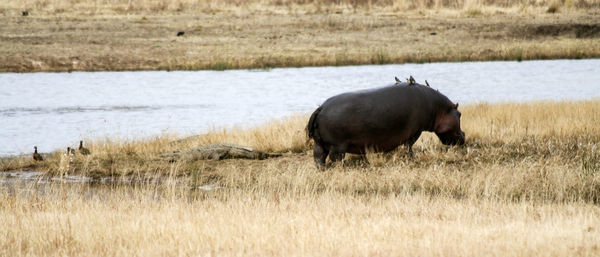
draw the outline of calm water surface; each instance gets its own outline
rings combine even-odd
[[[99,72],[0,74],[0,156],[30,152],[35,144],[41,152],[46,152],[77,144],[78,140],[103,138],[122,139],[142,138],[167,132],[185,135],[202,133],[214,127],[250,126],[273,118],[312,111],[328,97],[348,91],[383,86],[393,83],[395,75],[403,79],[412,74],[420,84],[427,79],[431,86],[438,89],[452,100],[463,104],[483,102],[579,99],[600,98],[600,59],[572,60],[504,62],[443,63],[367,66],[291,68],[267,70],[253,70],[173,72],[159,71],[137,72]]]

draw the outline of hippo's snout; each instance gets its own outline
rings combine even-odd
[[[459,132],[454,134],[448,135],[438,135],[443,144],[448,145],[461,145],[465,144],[465,134],[463,131],[459,131]]]

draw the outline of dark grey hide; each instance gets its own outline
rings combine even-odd
[[[338,161],[344,158],[345,153],[364,154],[369,149],[379,152],[391,151],[403,144],[409,147],[409,151],[412,155],[412,146],[424,130],[436,133],[442,143],[447,145],[464,144],[465,140],[464,132],[460,128],[460,113],[457,109],[459,105],[453,103],[445,96],[436,90],[421,84],[397,83],[386,87],[346,93],[329,98],[312,114],[308,123],[307,130],[309,137],[314,140],[314,159],[319,168],[324,169],[327,156],[333,161]]]

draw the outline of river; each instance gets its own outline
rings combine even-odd
[[[0,73],[0,156],[32,152],[34,144],[44,153],[70,145],[74,147],[80,139],[110,138],[118,140],[140,138],[167,133],[182,135],[198,134],[213,128],[237,126],[251,126],[264,121],[292,114],[310,112],[329,97],[342,92],[388,85],[394,83],[394,76],[404,79],[411,75],[421,84],[426,78],[430,85],[459,103],[547,100],[574,100],[600,98],[600,59],[508,62],[478,62],[324,67],[288,68],[264,70],[192,71],[86,72],[60,73]]]

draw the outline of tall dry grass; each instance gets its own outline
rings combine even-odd
[[[88,144],[92,154],[88,156],[76,155],[67,170],[65,156],[58,151],[39,164],[27,158],[16,158],[2,164],[2,170],[24,168],[43,170],[54,176],[74,174],[141,178],[139,183],[105,185],[22,182],[0,185],[0,255],[7,256],[92,256],[137,255],[144,256],[217,255],[294,256],[321,255],[516,256],[594,256],[600,254],[600,143],[600,100],[526,103],[476,104],[462,107],[462,127],[468,137],[465,147],[445,147],[432,133],[427,133],[415,144],[415,157],[410,159],[404,148],[389,154],[369,153],[367,162],[351,157],[323,172],[315,168],[303,128],[309,116],[299,115],[250,129],[213,130],[206,134],[185,138],[169,135],[138,141],[97,140]],[[229,142],[252,146],[260,150],[282,152],[285,156],[275,159],[178,162],[170,163],[157,157],[161,153],[216,142]]]
[[[599,253],[600,223],[600,211],[597,206],[582,203],[556,204],[542,204],[524,201],[518,203],[492,200],[460,200],[444,197],[430,197],[426,195],[379,195],[363,196],[332,192],[301,194],[254,192],[228,190],[196,194],[169,186],[158,189],[154,187],[63,187],[56,185],[44,188],[44,193],[16,189],[13,193],[0,192],[0,256],[210,256],[283,256],[354,256],[377,255],[464,256],[594,256]]]

